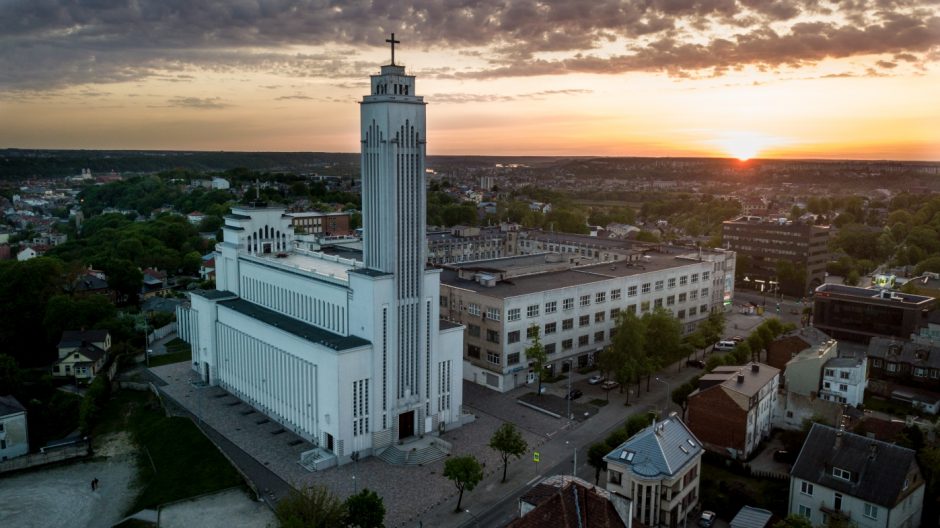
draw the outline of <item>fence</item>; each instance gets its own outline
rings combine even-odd
[[[0,462],[0,473],[20,470],[42,465],[78,458],[84,457],[90,454],[90,443],[86,441],[81,441],[76,444],[52,448],[44,448],[43,452],[30,454]]]
[[[177,331],[177,322],[172,322],[160,328],[154,329],[148,336],[148,344],[163,338],[172,333]]]

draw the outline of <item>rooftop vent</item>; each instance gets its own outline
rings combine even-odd
[[[759,372],[759,364],[755,363],[751,365],[751,371],[755,373]]]
[[[737,383],[739,384],[743,384],[744,382],[744,375],[742,374],[738,374],[737,377]]]

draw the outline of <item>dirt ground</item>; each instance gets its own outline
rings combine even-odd
[[[135,497],[136,464],[132,446],[125,435],[116,435],[107,441],[91,460],[46,469],[42,468],[0,479],[0,518],[2,526],[14,526],[22,528],[69,527],[107,528],[122,519]],[[91,488],[91,481],[95,478],[99,479],[99,487],[95,492]]]
[[[202,528],[258,528],[277,527],[278,523],[272,511],[261,502],[255,501],[244,490],[234,489],[188,501],[176,503],[163,508],[160,513],[160,528],[187,528],[195,526]]]

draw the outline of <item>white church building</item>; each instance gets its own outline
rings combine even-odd
[[[391,62],[371,77],[371,92],[360,103],[363,226],[363,262],[295,249],[293,229],[283,207],[261,204],[234,207],[223,225],[224,241],[216,245],[216,290],[192,293],[190,306],[178,309],[179,335],[193,346],[193,369],[210,385],[220,386],[335,457],[336,464],[348,463],[354,453],[365,458],[403,439],[457,427],[461,424],[463,326],[439,319],[440,270],[425,266],[426,197],[425,166],[426,138],[425,101],[415,92],[415,78],[394,62],[394,47]]]

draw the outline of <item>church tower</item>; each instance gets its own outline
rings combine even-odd
[[[436,333],[436,292],[428,291],[425,268],[426,206],[425,161],[426,102],[415,92],[415,77],[406,74],[403,66],[395,64],[395,37],[391,34],[391,63],[381,66],[380,74],[371,76],[371,91],[361,101],[361,151],[363,214],[363,254],[366,268],[391,276],[393,301],[389,322],[397,335],[389,345],[391,373],[387,394],[391,402],[390,417],[399,416],[395,423],[402,437],[422,427],[423,418],[430,411],[429,368],[434,361],[430,336]],[[433,295],[434,303],[425,297]]]

